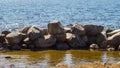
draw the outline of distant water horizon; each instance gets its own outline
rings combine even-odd
[[[108,28],[120,28],[119,23],[120,25],[120,0],[1,0],[0,3],[0,31],[3,30],[15,28],[19,28],[24,26],[33,25],[38,25],[42,27],[46,27],[49,22],[53,20],[59,20],[62,24],[66,26],[67,25],[71,23],[78,23],[82,24],[91,23],[99,25],[102,25]]]

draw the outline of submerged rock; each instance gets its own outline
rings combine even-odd
[[[51,34],[61,34],[65,33],[64,27],[63,27],[59,21],[55,20],[51,21],[48,25],[48,33]]]
[[[39,38],[34,41],[35,46],[38,47],[45,48],[53,46],[56,42],[56,38],[51,35],[45,35],[44,38]]]
[[[103,31],[104,27],[99,25],[87,24],[88,25],[84,25],[85,30],[87,35],[94,35],[92,36],[99,34]]]

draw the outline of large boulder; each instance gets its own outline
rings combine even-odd
[[[103,31],[104,27],[99,25],[87,24],[85,26],[84,24],[85,31],[86,29],[86,34],[91,36],[92,34],[92,36],[95,35],[99,34]]]
[[[56,49],[61,50],[65,50],[70,49],[69,45],[67,43],[63,42],[59,42],[57,43],[56,44]]]
[[[107,38],[106,45],[110,45],[112,47],[118,48],[118,47],[120,44],[120,32],[117,33]]]
[[[101,48],[102,46],[102,44],[105,40],[106,42],[106,39],[104,35],[100,33],[100,34],[93,36],[87,36],[88,39],[87,44],[89,45],[94,44],[98,44]]]
[[[107,37],[109,37],[119,32],[120,32],[120,29],[116,29],[118,30],[114,30],[110,32],[108,32],[106,33]]]
[[[67,43],[71,46],[70,47],[77,49],[82,48],[86,48],[86,44],[85,41],[83,41],[82,37],[78,35],[73,34],[71,38],[71,36],[67,39]]]
[[[17,44],[21,42],[24,36],[24,34],[17,32],[12,32],[14,33],[9,33],[5,38],[7,44]]]
[[[64,28],[59,21],[55,20],[51,21],[48,25],[48,33],[51,34],[61,34],[65,33],[65,29]]]
[[[35,46],[38,47],[45,48],[53,46],[56,42],[56,38],[54,36],[50,35],[45,35],[44,38],[39,38],[34,41]]]
[[[71,27],[72,31],[73,34],[84,35],[85,35],[86,31],[85,33],[85,30],[83,26],[79,24],[76,24]]]
[[[28,36],[30,40],[34,40],[40,37],[43,37],[44,35],[44,34],[43,30],[41,30],[37,27],[33,26],[30,28],[29,29],[27,33],[27,37]]]

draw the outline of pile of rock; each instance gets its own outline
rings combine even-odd
[[[0,34],[0,43],[1,47],[14,50],[20,50],[24,48],[31,49],[33,50],[36,49],[52,48],[61,50],[72,49],[90,49],[88,48],[94,49],[107,48],[109,44],[109,47],[113,47],[114,46],[116,48],[120,47],[119,44],[120,44],[119,39],[120,34],[120,30],[117,30],[107,33],[108,38],[106,42],[106,37],[101,33],[103,30],[104,29],[103,26],[96,25],[90,24],[83,25],[79,24],[74,24],[70,27],[64,27],[59,21],[55,20],[48,23],[46,30],[45,28],[41,28],[34,26],[26,26],[21,29],[20,30],[16,32],[4,31]]]

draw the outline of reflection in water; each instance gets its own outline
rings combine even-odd
[[[0,54],[0,68],[8,68],[5,66],[15,66],[15,68],[47,68],[53,66],[54,66],[59,63],[64,63],[70,66],[72,66],[82,64],[90,63],[94,61],[102,61],[103,63],[110,62],[116,62],[120,61],[120,56],[119,52],[108,52],[96,51],[80,50],[69,50],[65,51],[53,50],[46,50],[44,51],[39,51],[35,52],[31,51],[15,51],[9,52],[11,51],[4,53]],[[10,56],[12,58],[5,58],[6,56]]]
[[[65,54],[64,58],[63,59],[63,63],[68,64],[66,65],[71,65],[72,66],[73,65],[72,54]]]

